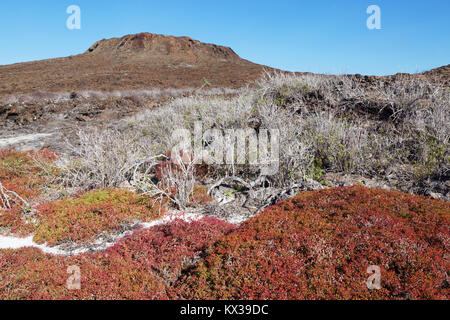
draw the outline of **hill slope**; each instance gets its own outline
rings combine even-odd
[[[187,37],[179,37],[160,35],[148,33],[141,33],[133,35],[127,35],[120,38],[104,39],[96,42],[82,54],[67,57],[0,66],[0,98],[11,95],[26,94],[40,92],[69,92],[87,90],[109,91],[120,90],[130,90],[154,88],[197,88],[205,85],[205,78],[212,87],[238,88],[258,78],[264,69],[273,70],[272,68],[250,62],[241,58],[230,48],[217,45],[204,43]],[[412,77],[425,77],[441,82],[445,85],[449,84],[449,66],[443,66]],[[374,79],[379,77],[364,77]]]
[[[448,65],[433,69],[423,73],[426,76],[437,81],[438,81],[447,86],[450,86],[450,64]]]
[[[147,33],[141,33],[134,35],[128,35],[121,38],[104,39],[97,42],[85,52],[76,56],[0,66],[0,97],[11,94],[31,93],[38,91],[58,92],[63,91],[96,90],[109,91],[113,90],[142,89],[151,87],[164,88],[172,88],[199,87],[203,85],[206,78],[214,87],[238,87],[259,76],[264,67],[240,58],[232,49],[212,44],[208,44],[186,37],[165,36]]]

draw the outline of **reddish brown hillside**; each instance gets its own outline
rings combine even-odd
[[[12,94],[30,93],[38,91],[53,92],[67,92],[83,90],[100,90],[105,91],[150,88],[148,87],[169,88],[201,87],[205,82],[205,78],[214,87],[239,87],[259,77],[264,67],[242,59],[231,48],[201,42],[187,37],[166,36],[146,33],[98,41],[83,54],[62,58],[0,66],[0,97]]]
[[[97,42],[87,50],[85,54],[94,55],[102,55],[129,60],[127,62],[143,60],[154,60],[155,64],[180,63],[185,63],[189,62],[198,64],[207,63],[229,62],[240,64],[245,63],[231,48],[210,44],[206,44],[188,37],[176,37],[145,33],[133,35],[128,35],[121,38],[104,39]]]
[[[428,77],[443,83],[444,84],[448,86],[450,86],[450,64],[448,65],[437,68],[431,70],[423,73],[425,75]]]

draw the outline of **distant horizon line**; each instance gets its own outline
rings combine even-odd
[[[438,65],[429,69],[424,69],[413,72],[406,72],[398,71],[394,73],[382,74],[383,75],[370,74],[356,73],[358,72],[349,73],[341,72],[343,73],[327,72],[301,71],[286,70],[280,69],[276,67],[265,64],[258,63],[248,59],[244,58],[235,51],[232,47],[215,43],[209,42],[204,42],[186,35],[174,35],[158,33],[154,33],[146,31],[126,34],[121,36],[115,36],[107,38],[103,38],[95,41],[90,47],[96,43],[105,40],[120,39],[125,37],[143,34],[147,34],[167,37],[182,38],[186,38],[206,44],[214,45],[229,48],[235,52],[241,59],[247,60],[253,63],[262,65],[270,68],[279,70],[284,72],[301,73],[308,73],[322,75],[353,75],[372,76],[377,77],[392,76],[402,74],[420,74],[436,69],[443,67],[450,66],[450,62],[449,64]],[[85,54],[89,47],[85,51],[80,53],[72,54],[65,56],[59,56],[39,59],[31,60],[20,61],[6,64],[0,64],[0,67],[11,66],[18,64],[34,63],[35,62],[51,60],[64,59],[76,56]]]

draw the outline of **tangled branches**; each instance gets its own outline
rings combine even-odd
[[[28,202],[18,195],[16,192],[6,189],[0,181],[0,209],[7,210],[12,208],[13,204],[20,205],[18,206],[24,207],[28,207],[30,206]]]

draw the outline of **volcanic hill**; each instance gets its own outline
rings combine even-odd
[[[443,85],[450,86],[450,64],[445,66],[444,66],[427,71],[423,73],[426,76],[437,81],[441,82]]]
[[[205,43],[186,37],[167,36],[148,33],[141,33],[120,38],[104,39],[99,41],[92,45],[86,52],[74,56],[0,66],[0,97],[12,94],[21,94],[39,92],[68,92],[84,90],[94,90],[105,91],[156,88],[197,88],[207,83],[214,87],[237,88],[259,77],[265,67],[240,58],[231,48]]]

